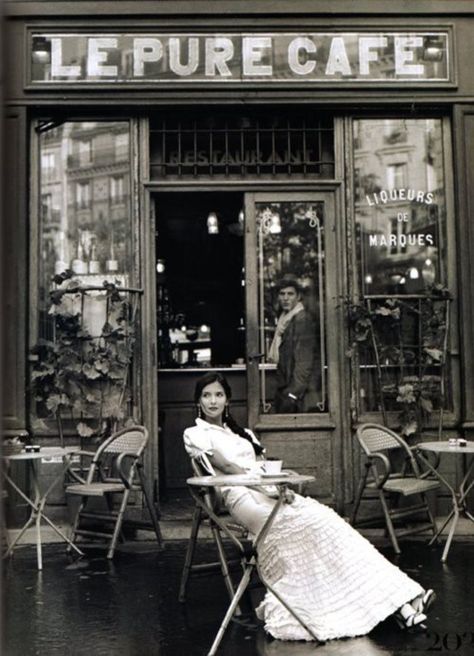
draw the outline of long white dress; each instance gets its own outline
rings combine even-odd
[[[315,500],[296,495],[295,502],[281,506],[269,533],[259,548],[259,564],[264,577],[300,615],[321,641],[338,638],[364,635],[403,605],[424,592],[423,588],[382,556],[376,549],[333,510]],[[235,434],[227,427],[217,427],[197,418],[195,427],[186,429],[184,436],[185,448],[192,457],[199,458],[211,474],[217,473],[207,458],[218,452],[228,460],[250,471],[257,471],[260,467],[250,442]],[[243,487],[222,488],[224,501],[231,515],[256,535],[276,502],[267,495],[274,491],[267,485],[267,494]],[[263,601],[257,609],[257,614],[264,622],[265,630],[276,638],[284,640],[312,640],[311,636],[280,603],[271,593],[267,592]],[[248,431],[254,441],[256,437]]]

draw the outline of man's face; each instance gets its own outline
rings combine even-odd
[[[300,299],[300,296],[296,289],[292,286],[287,286],[289,287],[284,287],[279,291],[278,298],[281,308],[284,312],[288,312],[292,310],[296,305]]]

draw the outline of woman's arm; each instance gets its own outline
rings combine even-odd
[[[208,457],[212,465],[217,469],[226,474],[246,474],[247,470],[232,462],[228,460],[219,452],[216,449],[213,454]]]

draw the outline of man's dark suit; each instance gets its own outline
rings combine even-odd
[[[317,323],[308,311],[302,310],[293,317],[283,333],[279,349],[279,356],[276,374],[277,391],[275,398],[275,413],[305,412],[317,411],[317,402],[321,400],[321,382],[319,332]],[[288,396],[289,392],[298,398],[295,400]]]

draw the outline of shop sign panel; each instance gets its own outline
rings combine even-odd
[[[132,85],[185,83],[223,85],[281,83],[340,84],[346,82],[391,85],[404,81],[419,84],[453,83],[450,61],[450,34],[448,30],[415,32],[411,31],[276,33],[224,33],[220,34],[146,33],[73,33],[30,33],[31,51],[29,82],[32,86],[123,83]]]

